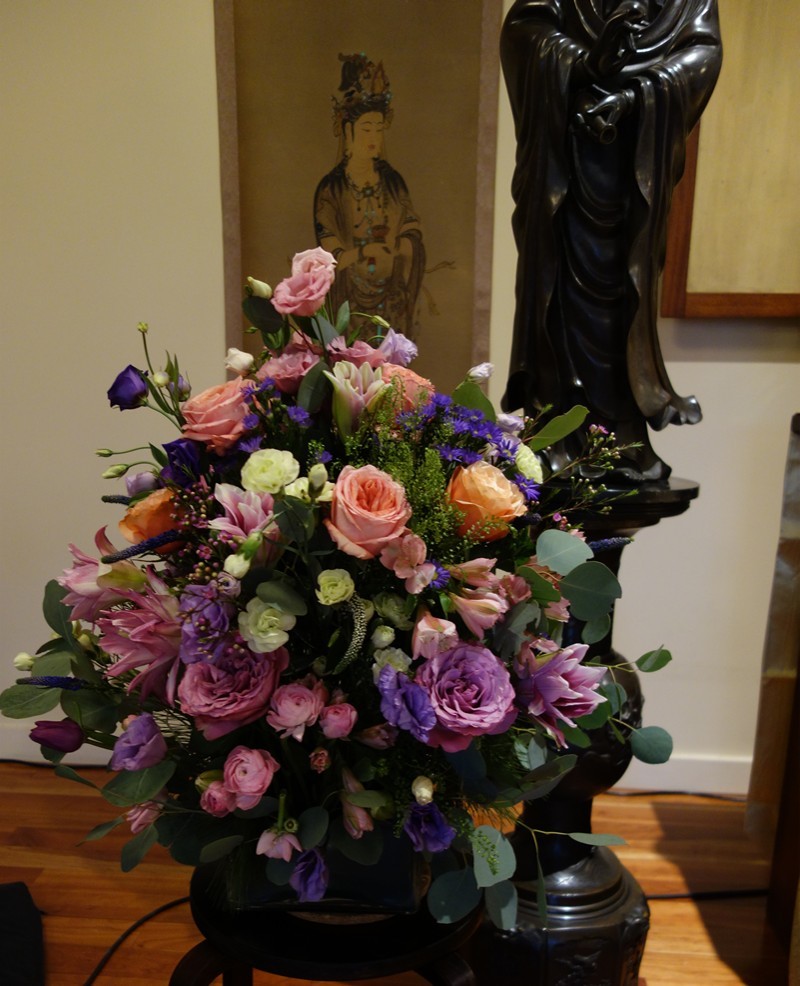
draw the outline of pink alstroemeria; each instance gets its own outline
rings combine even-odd
[[[136,588],[145,582],[145,575],[131,562],[119,562],[109,566],[86,554],[71,543],[69,549],[76,562],[56,581],[68,591],[63,600],[65,605],[71,607],[70,619],[94,622],[103,611],[125,599],[124,590]],[[100,556],[111,554],[117,551],[106,535],[106,528],[102,527],[95,535],[95,543]]]
[[[102,646],[105,651],[119,659],[104,670],[107,677],[115,677],[133,671],[138,671],[127,687],[128,692],[138,688],[144,699],[150,694],[173,705],[180,662],[178,656],[181,638],[181,624],[178,599],[169,592],[165,583],[150,569],[147,573],[147,584],[141,592],[127,590],[120,593],[129,607],[112,610],[96,621],[103,636]]]
[[[596,691],[606,671],[604,666],[587,666],[581,663],[588,649],[586,644],[573,644],[550,656],[546,655],[537,660],[530,652],[530,645],[526,644],[523,649],[529,653],[518,655],[515,664],[518,669],[530,669],[529,673],[519,679],[516,689],[518,700],[533,719],[545,728],[561,747],[567,744],[558,722],[572,728],[576,725],[575,720],[592,712],[605,698]]]
[[[355,777],[348,768],[342,768],[342,780],[344,788],[340,795],[343,811],[343,823],[346,830],[353,839],[360,839],[365,832],[372,831],[374,827],[373,819],[367,810],[360,806],[354,805],[348,799],[346,795],[363,791],[364,787]]]
[[[433,616],[425,607],[420,607],[420,614],[412,634],[412,651],[415,661],[421,656],[429,659],[441,652],[451,649],[459,642],[458,633],[456,625],[450,621]]]
[[[344,436],[350,436],[357,426],[362,414],[380,394],[384,392],[388,385],[383,379],[382,368],[373,369],[367,364],[358,367],[348,361],[342,361],[333,366],[333,372],[323,371],[333,386],[333,416],[340,434]]]
[[[406,531],[402,536],[392,541],[381,550],[380,561],[385,567],[392,570],[397,577],[405,580],[405,589],[410,594],[417,594],[431,582],[436,574],[436,566],[425,561],[427,550],[424,540],[410,531]]]
[[[482,638],[484,631],[493,627],[509,608],[507,600],[497,593],[492,592],[486,589],[475,589],[463,588],[459,594],[447,593],[453,603],[456,611],[471,632],[478,638]]]
[[[244,542],[250,534],[263,532],[264,538],[253,560],[259,563],[268,563],[274,549],[280,542],[280,532],[274,520],[274,501],[271,494],[246,491],[232,484],[223,483],[215,485],[214,496],[225,510],[225,516],[212,519],[208,526],[232,537],[238,542]]]
[[[517,603],[525,601],[531,597],[532,593],[529,585],[522,576],[512,573],[498,571],[500,579],[497,589],[508,601],[510,606],[516,605]]]
[[[500,581],[499,576],[493,571],[497,558],[476,558],[456,565],[447,566],[448,571],[457,579],[475,588],[482,588],[495,589]]]
[[[286,832],[280,832],[276,829],[264,830],[258,841],[255,852],[270,858],[281,859],[288,863],[294,851],[302,853],[302,847],[297,837],[293,834]]]

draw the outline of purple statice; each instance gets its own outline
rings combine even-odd
[[[327,865],[319,849],[315,848],[303,852],[299,855],[289,882],[301,902],[322,900],[327,889],[329,874]]]
[[[311,416],[306,409],[298,405],[291,405],[286,408],[286,412],[288,417],[292,422],[300,427],[305,428],[310,427],[312,420]]]
[[[30,739],[50,749],[65,753],[70,753],[75,751],[84,743],[85,735],[81,727],[71,719],[67,718],[59,721],[43,720],[36,721],[34,727],[29,734]]]
[[[112,407],[117,407],[121,410],[135,409],[146,404],[148,389],[146,377],[147,373],[129,364],[126,368],[119,373],[107,392],[108,399]]]
[[[455,829],[449,824],[441,811],[433,801],[425,805],[413,804],[410,809],[404,823],[404,830],[411,841],[415,851],[435,853],[442,852],[449,848],[456,835]]]
[[[201,444],[191,439],[179,438],[163,445],[169,463],[161,471],[161,478],[182,487],[186,487],[196,482],[201,473]]]
[[[540,484],[536,483],[533,479],[529,479],[520,474],[514,475],[514,482],[520,490],[528,503],[538,502],[540,491]]]
[[[184,663],[189,664],[199,661],[212,659],[221,638],[227,636],[236,607],[227,594],[221,591],[216,581],[212,581],[206,584],[187,584],[180,595],[179,610],[182,618],[179,656]]]
[[[153,716],[145,712],[130,719],[124,731],[117,739],[114,746],[110,766],[112,770],[139,770],[159,764],[165,759],[167,752],[167,744]]]
[[[387,664],[381,670],[378,680],[378,688],[381,694],[381,713],[389,724],[410,732],[418,741],[426,743],[431,730],[436,726],[436,718],[429,698],[424,689],[410,680],[408,676]]]

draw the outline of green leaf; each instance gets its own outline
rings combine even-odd
[[[471,836],[473,851],[473,866],[477,886],[482,888],[491,886],[512,877],[516,868],[516,856],[512,845],[503,833],[489,825],[481,825],[474,830]]]
[[[582,729],[575,727],[574,728],[565,726],[562,724],[561,729],[568,745],[582,749],[586,749],[591,746],[591,739]]]
[[[82,842],[96,841],[103,837],[126,820],[124,814],[109,821],[99,824],[90,830],[84,837]]]
[[[242,305],[243,311],[251,325],[257,328],[264,335],[278,332],[282,328],[283,319],[272,304],[271,300],[253,295],[247,295],[243,300]]]
[[[285,496],[275,505],[274,517],[280,531],[290,541],[303,544],[312,536],[315,526],[313,508],[303,500],[289,496]]]
[[[598,729],[604,725],[613,713],[609,702],[605,701],[600,703],[592,712],[586,715],[579,717],[576,721],[580,729],[584,731]]]
[[[102,789],[102,796],[112,804],[123,807],[133,806],[151,800],[160,793],[164,786],[174,773],[177,764],[170,760],[166,760],[159,764],[139,770],[131,771],[123,771],[114,776]]]
[[[336,339],[341,334],[333,324],[322,315],[318,314],[312,318],[312,323],[315,327],[317,337],[322,343],[326,347]]]
[[[523,565],[516,573],[522,576],[528,584],[532,593],[532,597],[539,603],[556,602],[560,600],[561,594],[557,588],[549,581],[533,569]]]
[[[532,451],[536,452],[551,446],[577,429],[584,421],[588,414],[588,409],[580,405],[576,405],[564,414],[554,417],[531,439],[527,443]]]
[[[296,616],[307,615],[307,606],[304,598],[286,583],[276,580],[261,582],[256,589],[257,597],[268,604],[274,605],[284,612]]]
[[[383,834],[377,829],[366,832],[358,839],[353,839],[346,831],[341,823],[340,823],[330,826],[329,846],[338,851],[352,861],[364,865],[373,865],[379,861],[383,851]]]
[[[537,735],[532,737],[527,747],[527,758],[529,770],[534,771],[545,765],[547,761],[548,749],[546,742],[543,737]]]
[[[633,731],[630,737],[630,742],[633,755],[642,762],[653,764],[666,763],[669,759],[673,749],[673,742],[669,733],[661,727],[655,726],[647,726]]]
[[[531,600],[515,604],[505,617],[502,622],[496,625],[493,634],[496,653],[504,660],[509,660],[518,651],[529,626],[537,621],[541,612],[539,605]]]
[[[73,768],[65,764],[61,763],[54,768],[54,773],[58,776],[84,785],[96,790],[102,790],[91,781],[78,774]]]
[[[78,691],[63,691],[61,698],[61,707],[65,714],[76,722],[85,730],[96,730],[101,732],[114,733],[118,720],[118,706],[105,695],[92,691],[83,689]]]
[[[433,881],[427,895],[428,908],[433,916],[439,923],[447,924],[456,922],[467,915],[477,907],[481,898],[481,891],[478,887],[472,869],[466,868],[461,870],[443,873]]]
[[[276,886],[284,886],[288,885],[295,867],[295,861],[288,861],[278,858],[269,858],[267,862],[266,871],[268,881]]]
[[[225,837],[206,844],[202,848],[200,852],[200,862],[205,863],[214,862],[228,855],[243,842],[243,836],[239,834]]]
[[[582,629],[581,638],[583,643],[590,644],[596,643],[602,640],[609,633],[611,626],[610,614],[605,614],[593,619],[587,621]]]
[[[571,570],[561,581],[561,591],[570,600],[570,613],[578,619],[588,621],[597,619],[607,614],[611,608],[615,599],[619,598],[622,594],[621,586],[615,575],[601,562],[587,561]]]
[[[66,641],[71,648],[75,641],[69,616],[70,611],[63,603],[63,599],[68,591],[55,580],[50,580],[45,587],[43,603],[43,615],[49,627]]]
[[[348,300],[346,299],[341,305],[337,313],[336,320],[336,330],[338,335],[345,335],[350,321],[350,305]]]
[[[505,880],[486,888],[485,893],[485,902],[489,918],[495,926],[502,930],[513,930],[517,923],[518,897],[515,885],[509,880]]]
[[[164,450],[149,442],[150,451],[154,461],[159,467],[163,468],[168,465],[168,457]]]
[[[327,364],[321,359],[304,376],[297,393],[297,404],[311,414],[316,413],[319,409],[333,386],[324,374]]]
[[[366,790],[349,793],[345,796],[347,801],[353,805],[365,808],[374,809],[380,808],[390,803],[391,799],[388,795],[383,792],[374,790]]]
[[[565,834],[570,838],[577,842],[588,845],[595,846],[626,845],[626,840],[617,835],[601,833],[571,832]]]
[[[121,851],[121,867],[123,872],[128,872],[135,868],[142,860],[149,850],[158,840],[158,835],[155,825],[151,824],[142,830],[128,842],[124,845]]]
[[[638,669],[643,672],[649,673],[659,670],[668,664],[673,659],[670,651],[660,646],[657,650],[650,651],[641,656],[635,663]]]
[[[61,689],[30,685],[15,684],[4,690],[0,695],[0,712],[8,718],[20,719],[42,715],[50,711],[57,706],[61,695]]]
[[[577,756],[573,754],[560,755],[531,771],[523,777],[520,783],[523,788],[527,790],[560,778],[573,769],[577,761]]]
[[[477,383],[467,378],[454,389],[452,396],[454,403],[466,408],[479,411],[491,422],[496,422],[496,413],[493,405]]]
[[[312,849],[319,845],[327,834],[329,823],[329,812],[321,806],[314,806],[305,810],[299,817],[299,829],[297,835],[304,850]]]
[[[609,704],[611,715],[617,715],[627,699],[627,693],[624,687],[614,680],[603,680],[597,689],[607,700]]]
[[[543,532],[536,540],[536,555],[538,563],[547,567],[565,577],[578,566],[587,561],[594,554],[588,544],[577,537],[561,530],[552,529]]]
[[[546,929],[548,922],[547,902],[546,885],[539,854],[537,850],[536,856],[537,870],[537,886],[536,891],[538,915],[542,928]]]
[[[34,664],[31,674],[38,676],[45,676],[49,675],[58,676],[66,676],[70,675],[72,668],[72,653],[67,650],[61,650],[57,651],[50,651],[36,658]]]

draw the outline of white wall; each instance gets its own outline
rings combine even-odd
[[[150,322],[153,353],[177,349],[197,390],[221,379],[224,336],[215,76],[211,4],[187,0],[79,0],[27,0],[0,5],[0,31],[6,43],[1,71],[4,99],[2,186],[2,347],[6,430],[2,499],[2,688],[16,677],[10,663],[16,651],[33,649],[45,636],[39,610],[42,585],[68,565],[67,540],[89,549],[100,522],[115,528],[117,511],[98,502],[112,487],[98,477],[105,464],[91,453],[98,446],[123,448],[162,434],[154,414],[108,410],[104,393],[120,367],[140,359],[137,321]],[[698,394],[706,417],[701,425],[657,434],[653,443],[677,474],[701,482],[701,497],[686,514],[643,532],[625,554],[614,642],[630,658],[662,642],[673,650],[674,664],[646,681],[646,719],[672,731],[677,751],[670,765],[632,768],[623,780],[626,785],[745,791],[755,725],[761,654],[780,511],[781,489],[790,415],[800,408],[800,333],[797,323],[664,323],[662,344],[676,388]],[[498,369],[491,396],[499,401],[510,349],[515,253],[510,230],[510,179],[515,146],[505,94],[501,87],[491,355]],[[26,736],[31,723],[0,720],[0,755],[37,759]]]

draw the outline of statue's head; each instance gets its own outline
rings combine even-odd
[[[390,124],[392,117],[391,101],[392,97],[388,79],[380,61],[377,65],[361,53],[352,55],[339,55],[342,66],[339,95],[333,97],[334,134],[343,138],[345,148],[353,153],[369,149],[373,151],[370,156],[377,157],[383,154],[383,134]]]

